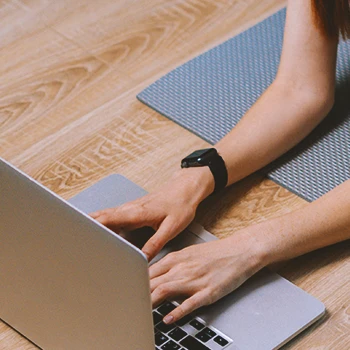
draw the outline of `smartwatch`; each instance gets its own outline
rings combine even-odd
[[[204,166],[208,166],[210,170],[213,175],[215,183],[215,188],[213,194],[217,192],[226,187],[228,179],[228,175],[226,166],[224,161],[215,148],[209,148],[195,151],[186,157],[181,161],[181,168],[200,167]]]

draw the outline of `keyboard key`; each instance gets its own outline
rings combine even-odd
[[[206,326],[197,320],[195,318],[194,320],[190,322],[190,325],[196,329],[199,330],[203,329]]]
[[[166,302],[159,307],[158,307],[157,311],[164,316],[166,315],[176,308],[176,306],[170,302]]]
[[[188,334],[185,331],[177,327],[178,328],[173,329],[172,331],[168,333],[168,336],[177,341],[178,341],[185,337]]]
[[[162,345],[164,343],[168,340],[168,336],[167,338],[165,335],[158,332],[158,333],[155,334],[155,344],[158,346]]]
[[[202,332],[204,331],[202,331],[198,333],[194,336],[199,339],[203,342],[206,342],[211,339],[210,335],[207,335],[209,334]]]
[[[211,337],[215,336],[216,334],[213,330],[207,327],[204,329],[203,328],[203,332],[207,333]]]
[[[198,341],[198,340],[191,336],[187,336],[187,337],[183,339],[180,343],[185,349],[190,350],[210,350],[208,347]]]
[[[153,314],[153,319],[154,325],[155,325],[161,321],[162,321],[162,317],[163,319],[162,315],[161,315],[155,311],[153,311],[152,316]]]
[[[212,338],[217,334],[209,328],[207,327],[201,331],[194,336],[199,339],[203,342],[206,342]]]
[[[218,336],[214,338],[214,341],[219,344],[219,345],[224,346],[228,344],[228,341],[220,336]]]
[[[164,333],[167,333],[176,327],[176,326],[177,325],[173,324],[168,325],[163,322],[160,322],[156,327],[158,330]]]
[[[187,315],[183,317],[178,321],[176,322],[179,326],[183,326],[189,322],[193,319],[193,316],[189,315]]]
[[[176,350],[180,349],[180,346],[171,340],[165,344],[160,348],[163,350]]]

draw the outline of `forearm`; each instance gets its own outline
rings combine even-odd
[[[228,186],[268,164],[294,146],[306,136],[325,116],[331,108],[333,101],[333,92],[329,91],[317,94],[313,89],[307,88],[303,91],[293,88],[282,82],[276,81],[267,90],[236,126],[215,146],[225,162],[228,173]],[[174,176],[189,185],[189,192],[193,192],[191,185],[196,187],[196,199],[198,203],[208,196],[214,190],[214,180],[207,166],[202,168],[183,169]],[[200,184],[200,190],[196,184]]]
[[[306,253],[350,238],[350,179],[319,199],[298,210],[280,217],[252,226],[249,230],[249,234],[255,243],[259,255],[264,266],[276,262],[293,258]]]
[[[302,91],[288,86],[286,83],[276,81],[266,91],[256,103],[246,114],[233,130],[215,146],[224,159],[228,170],[229,178],[228,185],[236,182],[266,165],[293,147],[312,131],[328,112],[332,104],[332,94],[327,92],[320,96],[310,88],[306,88]]]
[[[227,136],[226,136],[215,146],[223,157],[228,169],[228,184],[234,183],[269,163],[294,146],[306,136],[326,115],[333,103],[335,84],[335,74],[337,43],[337,39],[328,37],[322,34],[314,23],[311,2],[306,2],[302,0],[289,0],[288,5],[282,52],[278,73],[274,82],[259,99]],[[208,173],[201,169],[195,171],[199,182],[207,184]],[[203,193],[206,195],[211,192],[206,188]],[[213,188],[213,184],[209,184],[209,188]]]

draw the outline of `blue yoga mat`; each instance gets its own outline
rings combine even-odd
[[[280,60],[286,11],[283,9],[248,30],[193,59],[172,71],[142,91],[137,97],[140,101],[199,136],[213,145],[230,131],[264,91],[274,80]],[[314,200],[346,180],[350,178],[350,98],[350,42],[341,42],[338,49],[337,68],[336,74],[337,82],[335,106],[325,120],[305,140],[286,154],[262,170],[269,178],[308,201]]]

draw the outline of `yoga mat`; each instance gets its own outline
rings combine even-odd
[[[212,144],[216,143],[236,125],[239,120],[273,81],[277,71],[281,53],[286,10],[280,11],[251,28],[193,59],[167,74],[141,92],[137,97],[142,102]],[[323,122],[304,140],[297,146],[262,170],[269,178],[308,201],[313,201],[341,183],[350,178],[350,42],[340,42],[338,51],[336,77],[337,81],[335,106]]]

